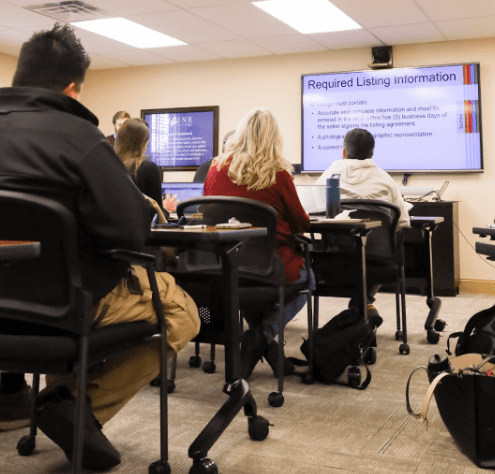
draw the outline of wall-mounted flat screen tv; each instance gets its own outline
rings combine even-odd
[[[353,128],[363,128],[371,132],[375,138],[374,160],[380,168],[392,173],[461,172],[479,172],[483,171],[480,78],[480,68],[478,63],[452,65],[368,70],[350,72],[307,75],[302,75],[302,172],[320,172],[328,168],[333,161],[342,159],[342,147],[345,134]]]
[[[146,153],[152,161],[164,169],[173,170],[192,170],[196,169],[205,162],[218,155],[218,138],[219,106],[203,106],[198,107],[155,109],[141,110],[141,117],[148,123],[150,130],[150,138]]]

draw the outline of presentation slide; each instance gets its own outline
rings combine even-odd
[[[324,171],[334,161],[342,158],[343,137],[352,128],[364,128],[375,136],[375,149],[373,158],[379,167],[388,171],[404,172],[409,171],[477,171],[482,170],[480,97],[479,90],[479,64],[463,64],[448,66],[371,70],[333,74],[302,75],[302,171]]]
[[[158,166],[178,168],[187,167],[197,167],[214,156],[214,111],[202,111],[200,112],[156,113],[144,114],[144,119],[150,127],[150,139],[146,153]]]

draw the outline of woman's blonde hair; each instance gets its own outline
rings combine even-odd
[[[247,185],[248,189],[260,190],[272,186],[276,180],[276,173],[281,170],[292,172],[292,165],[281,156],[282,141],[276,119],[270,111],[260,108],[252,111],[246,115],[226,144],[225,151],[215,159],[218,169],[225,165],[226,161],[232,156],[231,162],[228,173],[233,182],[239,185]]]
[[[138,169],[143,160],[144,146],[149,140],[149,128],[147,123],[143,120],[139,118],[130,118],[122,124],[117,133],[115,143],[115,151],[121,159],[131,175],[135,178]]]

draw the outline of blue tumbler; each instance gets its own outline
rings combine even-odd
[[[340,174],[332,174],[332,176],[327,179],[326,186],[326,218],[333,218],[340,213]]]

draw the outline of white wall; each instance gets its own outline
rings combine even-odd
[[[318,53],[268,56],[241,59],[171,64],[156,66],[89,71],[80,100],[100,118],[100,128],[106,135],[113,131],[111,120],[116,110],[126,110],[133,116],[140,116],[140,109],[213,105],[220,106],[220,138],[235,126],[248,111],[260,105],[272,110],[277,117],[284,139],[285,158],[294,163],[301,163],[301,74],[358,70],[366,69],[371,57],[370,48],[335,50]],[[495,280],[495,270],[471,248],[476,240],[471,227],[492,223],[495,218],[495,143],[492,132],[495,125],[495,37],[487,39],[413,45],[394,46],[393,53],[395,67],[432,65],[464,62],[480,62],[485,172],[480,174],[450,175],[414,175],[409,178],[409,185],[440,187],[444,180],[451,180],[443,199],[460,201],[460,228],[467,241],[460,235],[460,261],[461,279]],[[192,180],[192,172],[168,172],[167,181]],[[312,183],[317,177],[304,175],[296,178],[300,182]],[[11,61],[0,55],[0,86],[2,82],[2,63]],[[402,176],[396,176],[397,183]]]

